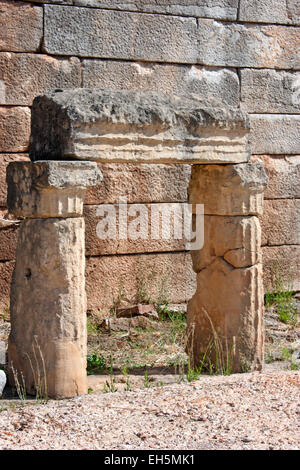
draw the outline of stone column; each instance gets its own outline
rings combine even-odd
[[[263,190],[268,181],[262,164],[243,163],[234,165],[193,165],[189,188],[189,202],[195,204],[204,204],[204,247],[200,250],[192,251],[193,266],[197,276],[197,291],[188,304],[188,322],[189,340],[188,347],[194,366],[199,366],[205,355],[212,362],[214,369],[229,368],[236,372],[261,369],[263,362],[264,328],[263,321],[263,294],[261,252],[261,237],[260,224],[257,216],[263,212]]]
[[[14,384],[17,377],[21,385],[24,379],[27,393],[47,395],[54,398],[66,398],[87,393],[86,372],[86,352],[87,344],[86,317],[84,220],[82,216],[85,188],[100,183],[101,174],[95,163],[89,162],[61,161],[44,161],[42,162],[15,162],[8,165],[7,172],[8,194],[8,207],[10,212],[16,216],[24,218],[19,231],[16,255],[16,261],[11,288],[11,330],[8,347],[9,383]]]

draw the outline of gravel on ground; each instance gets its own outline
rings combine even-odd
[[[51,400],[46,404],[28,403],[22,407],[6,400],[0,400],[0,449],[99,449],[164,449],[208,450],[221,449],[280,449],[287,450],[300,448],[299,396],[300,378],[300,371],[273,371],[272,372],[236,374],[229,376],[202,376],[198,381],[148,388],[133,392],[95,393],[71,399],[57,401]]]

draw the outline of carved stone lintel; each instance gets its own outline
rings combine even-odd
[[[102,162],[139,163],[236,163],[248,161],[250,156],[248,144],[249,126],[248,116],[237,108],[218,107],[196,96],[177,96],[147,91],[86,89],[51,92],[36,98],[33,103],[32,114],[32,130],[30,150],[31,160],[64,160],[68,159],[91,160]]]

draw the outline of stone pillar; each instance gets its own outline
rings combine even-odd
[[[11,288],[11,330],[8,347],[9,382],[14,385],[16,377],[20,383],[25,382],[27,393],[32,394],[40,393],[55,398],[70,397],[87,393],[86,372],[86,352],[87,344],[86,317],[84,220],[82,216],[85,188],[100,183],[101,174],[95,163],[89,162],[61,161],[45,161],[41,162],[18,162],[10,163],[7,169],[8,197],[8,207],[10,212],[16,216],[24,218],[19,231],[16,255],[16,261]]]
[[[204,204],[204,247],[200,250],[192,251],[193,266],[197,276],[197,291],[188,304],[188,327],[189,337],[188,348],[194,366],[199,366],[204,357],[210,360],[215,369],[231,369],[236,372],[261,369],[263,362],[264,328],[263,321],[263,294],[261,252],[261,237],[260,224],[257,216],[263,212],[263,191],[267,181],[263,165],[243,163],[234,165],[193,165],[189,188],[189,202],[195,204]]]

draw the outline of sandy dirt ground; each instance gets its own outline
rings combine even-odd
[[[1,400],[0,425],[0,449],[183,449],[300,449],[299,399],[300,375],[299,371],[279,371],[239,374],[228,376],[202,376],[197,381],[149,388],[133,392],[95,393],[73,399],[58,401],[50,401],[46,404],[37,404],[33,402],[22,407],[11,402]]]

